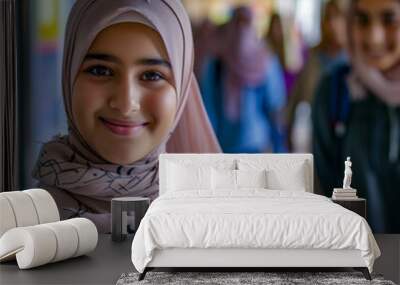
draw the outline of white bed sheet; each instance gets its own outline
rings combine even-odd
[[[310,193],[297,191],[285,191],[258,189],[243,190],[237,191],[221,191],[217,193],[192,191],[166,193],[158,198],[151,204],[136,233],[132,245],[132,261],[136,269],[141,273],[152,258],[155,249],[176,248],[269,248],[280,249],[284,248],[297,249],[358,249],[371,273],[374,261],[381,254],[369,226],[364,218],[334,203],[326,197]]]

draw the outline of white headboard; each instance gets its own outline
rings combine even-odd
[[[179,154],[175,153],[164,153],[159,156],[159,187],[160,195],[165,193],[166,189],[165,185],[167,173],[167,161],[176,162],[188,161],[189,163],[204,164],[216,162],[221,160],[234,162],[239,159],[243,159],[266,160],[270,160],[274,162],[304,161],[306,166],[306,174],[307,184],[306,191],[313,193],[313,154],[228,154],[224,153],[212,154],[193,154],[183,153]]]

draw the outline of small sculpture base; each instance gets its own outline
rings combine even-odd
[[[332,199],[337,200],[351,200],[358,199],[357,192],[357,190],[353,188],[334,188],[334,190],[332,194]]]
[[[353,192],[357,192],[357,189],[353,188],[334,188],[334,192],[339,192],[337,193],[344,192],[348,192],[352,193]]]

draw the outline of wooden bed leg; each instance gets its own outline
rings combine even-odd
[[[358,267],[353,269],[356,269],[354,270],[360,271],[362,272],[366,280],[372,280],[371,276],[367,267]]]
[[[144,279],[146,274],[148,270],[146,267],[142,273],[141,272],[138,278],[138,281],[140,281]]]
[[[367,267],[364,267],[362,270],[362,272],[364,276],[367,280],[372,280],[371,276]]]

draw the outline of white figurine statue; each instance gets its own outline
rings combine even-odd
[[[352,175],[352,168],[351,170],[352,162],[350,161],[350,157],[347,157],[347,159],[345,162],[344,180],[343,181],[343,189],[352,189],[350,185],[351,185]]]

